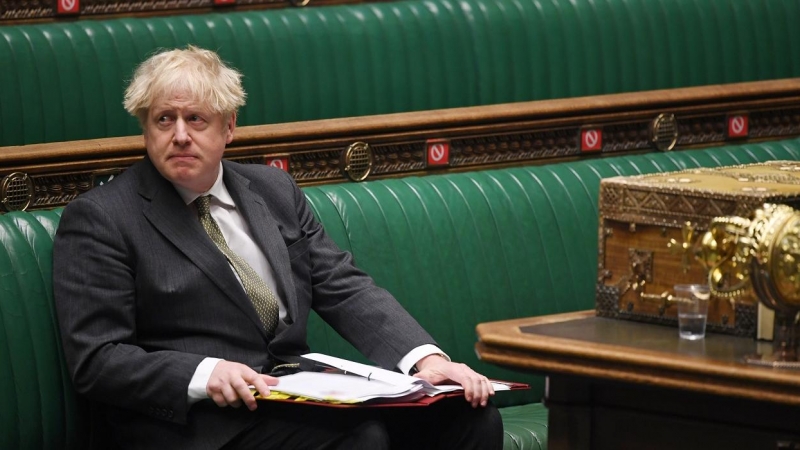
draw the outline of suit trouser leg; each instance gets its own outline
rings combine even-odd
[[[391,411],[386,420],[388,426],[393,449],[419,449],[498,450],[503,448],[503,426],[501,417],[496,407],[490,403],[487,407],[474,408],[461,397],[441,400],[427,407],[413,408],[399,408]]]
[[[254,413],[262,417],[225,446],[225,450],[314,449],[349,449],[380,450],[389,448],[389,436],[382,420],[376,420],[365,410],[354,408],[342,408],[260,402],[258,410]]]
[[[434,449],[484,450],[501,449],[503,444],[503,426],[499,413],[493,405],[473,409],[463,398],[444,399],[428,407],[394,408],[338,408],[278,403],[260,403],[258,412],[262,418],[227,445],[225,449],[376,449],[411,449],[415,450]]]

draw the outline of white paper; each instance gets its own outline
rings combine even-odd
[[[331,356],[317,353],[310,353],[301,356],[305,358],[313,360],[349,373],[353,373],[369,379],[376,379],[392,385],[408,385],[420,384],[424,387],[432,387],[432,385],[426,381],[421,379],[373,366],[363,364]]]
[[[356,403],[378,398],[389,400],[406,400],[412,397],[416,400],[420,395],[410,395],[422,390],[422,385],[393,385],[374,379],[369,379],[355,375],[318,372],[301,372],[280,377],[278,385],[271,387],[271,391],[322,401],[349,403]]]
[[[425,393],[430,396],[448,392],[463,390],[463,387],[459,385],[433,385],[425,380],[380,368],[351,361],[327,355],[316,353],[309,353],[302,356],[348,373],[353,373],[369,379],[375,379],[391,385],[402,386],[420,385]],[[491,382],[495,391],[511,390],[509,386],[503,383]]]

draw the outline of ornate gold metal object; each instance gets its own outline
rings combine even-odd
[[[620,297],[632,289],[638,301],[658,303],[658,315],[663,316],[670,305],[675,302],[680,301],[678,297],[672,295],[669,291],[665,291],[660,294],[652,294],[645,292],[648,283],[653,281],[653,252],[648,250],[643,250],[632,248],[629,251],[629,272],[627,276],[622,278],[618,287],[620,291]]]
[[[677,121],[674,114],[670,113],[661,113],[653,120],[651,128],[651,140],[656,149],[663,151],[670,151],[675,147],[678,137],[678,128]]]
[[[629,273],[625,276],[621,278],[619,287],[621,296],[632,289],[640,296],[646,286],[647,282],[652,281],[652,267],[653,251],[643,250],[632,248],[628,250],[629,262]]]
[[[750,221],[741,217],[732,216],[728,217],[720,217],[713,219],[707,232],[699,239],[695,248],[695,257],[704,267],[708,273],[709,285],[713,296],[723,298],[733,299],[744,296],[751,289],[749,274],[749,250],[743,245],[751,241],[746,237]]]
[[[6,211],[23,211],[29,206],[32,200],[34,192],[33,182],[29,176],[25,173],[15,172],[4,177],[0,183],[0,199]]]
[[[709,284],[715,296],[731,297],[744,294],[751,286],[759,301],[776,312],[776,332],[773,355],[756,355],[745,358],[748,363],[773,367],[800,369],[798,358],[797,339],[800,330],[800,212],[786,205],[766,203],[749,218],[731,216],[714,218],[708,230],[698,243],[695,256],[709,269]]]
[[[348,147],[344,152],[342,160],[343,164],[343,172],[353,181],[364,181],[369,175],[373,166],[373,158],[372,151],[368,143],[360,142],[355,142]]]
[[[672,239],[668,242],[667,247],[675,253],[680,253],[682,257],[681,263],[683,274],[688,273],[691,262],[692,255],[693,239],[695,227],[690,221],[685,221],[682,230],[682,242]]]

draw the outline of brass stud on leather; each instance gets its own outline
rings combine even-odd
[[[6,211],[23,211],[29,206],[32,200],[34,192],[34,187],[31,178],[25,173],[16,172],[8,175],[0,182],[0,201],[3,205]]]
[[[677,142],[678,134],[678,130],[677,121],[674,114],[670,113],[661,113],[653,121],[651,125],[651,141],[656,149],[662,151],[669,151],[673,149]]]
[[[348,147],[344,152],[342,160],[342,170],[349,179],[356,182],[363,181],[368,177],[373,166],[373,158],[372,151],[368,143],[360,142],[355,142]]]

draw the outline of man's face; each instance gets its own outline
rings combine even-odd
[[[198,193],[207,191],[213,184],[217,176],[221,159],[226,145],[232,141],[236,117],[234,112],[227,121],[222,115],[212,113],[200,103],[185,96],[179,94],[159,99],[151,105],[143,125],[145,143],[148,155],[161,175],[173,183]]]

